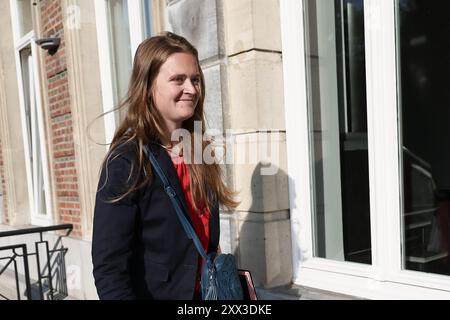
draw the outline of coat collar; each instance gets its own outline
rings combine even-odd
[[[165,149],[158,143],[153,142],[148,144],[149,149],[155,157],[165,175],[169,182],[172,186],[185,208],[187,208],[185,196],[177,174],[175,168],[169,155]],[[218,238],[216,241],[217,243],[213,243],[213,234],[219,232],[218,225],[212,222],[216,219],[220,219],[217,217],[212,217],[215,215],[219,216],[219,204],[217,200],[213,204],[210,208],[209,206],[210,214],[209,224],[210,228],[210,241],[208,251],[212,252],[217,250]],[[189,213],[183,210],[185,215],[192,227],[193,223]]]
[[[170,157],[166,150],[158,143],[149,143],[149,149],[155,157],[167,179],[181,201],[184,207],[187,208],[186,200],[184,194],[183,190],[174,166]],[[184,212],[187,210],[183,210],[185,215],[192,226],[193,223],[188,212]]]

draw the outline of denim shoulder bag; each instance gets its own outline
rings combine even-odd
[[[203,259],[201,279],[201,292],[203,300],[244,300],[242,287],[236,265],[234,256],[231,254],[218,254],[214,252],[207,254],[204,249],[192,226],[186,218],[188,212],[183,203],[179,198],[167,179],[153,154],[149,151],[146,145],[144,151],[162,182],[166,193],[169,197],[181,224],[188,238],[192,240],[197,250]]]

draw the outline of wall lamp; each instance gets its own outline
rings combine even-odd
[[[57,51],[59,47],[60,43],[60,39],[59,37],[55,37],[53,38],[43,38],[35,40],[35,43],[43,49],[48,51],[47,52],[51,55],[54,55]]]

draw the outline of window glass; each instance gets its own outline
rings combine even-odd
[[[29,0],[17,0],[18,15],[19,25],[19,29],[20,37],[22,37],[28,33],[33,29],[32,18],[31,1]]]
[[[128,10],[128,0],[108,0],[107,4],[108,14],[108,24],[111,53],[111,68],[113,80],[114,105],[118,106],[122,100],[126,97],[129,79],[131,75],[132,64],[131,51],[130,30]],[[126,110],[121,107],[118,118],[116,116],[117,124],[124,118]]]
[[[450,10],[450,3],[445,1],[403,0],[397,2],[399,31],[398,36],[398,45],[400,85],[399,91],[401,122],[402,147],[401,152],[403,181],[403,206],[404,210],[402,219],[403,233],[402,249],[404,269],[450,275],[450,264],[448,255],[449,245],[450,183],[450,92],[448,88],[448,76],[450,72],[450,42],[446,40],[450,37],[450,21],[447,14]]]
[[[31,53],[31,47],[28,46],[20,51],[20,56],[22,72],[24,100],[25,104],[26,128],[29,143],[28,148],[30,157],[31,177],[32,181],[31,181],[33,193],[32,195],[34,203],[34,214],[43,216],[47,215],[46,202],[46,197],[44,183],[44,172],[42,155],[44,151],[41,148],[41,141],[39,129],[38,114],[34,81],[33,66],[33,61]]]
[[[143,17],[144,33],[144,37],[147,38],[153,35],[154,33],[153,27],[152,24],[152,1],[142,0],[143,2]]]
[[[371,245],[367,127],[364,21],[364,11],[363,0],[305,0],[306,16],[306,38],[308,101],[310,124],[309,132],[311,142],[314,183],[314,255],[318,257],[335,260],[371,264]]]

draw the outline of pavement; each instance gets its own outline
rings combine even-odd
[[[280,287],[268,289],[260,288],[256,288],[257,294],[259,300],[360,300],[363,298],[354,297],[333,292],[295,285],[288,285]],[[6,270],[0,279],[0,300],[4,300],[6,297],[10,299],[17,299],[17,292],[16,292],[14,276],[12,272],[8,270]],[[21,293],[21,298],[24,299],[24,283],[23,279],[20,279]],[[78,300],[70,296],[64,298],[64,300]]]
[[[341,294],[334,292],[326,291],[302,286],[294,285],[289,285],[271,289],[256,288],[257,294],[259,300],[362,300],[362,298]]]

